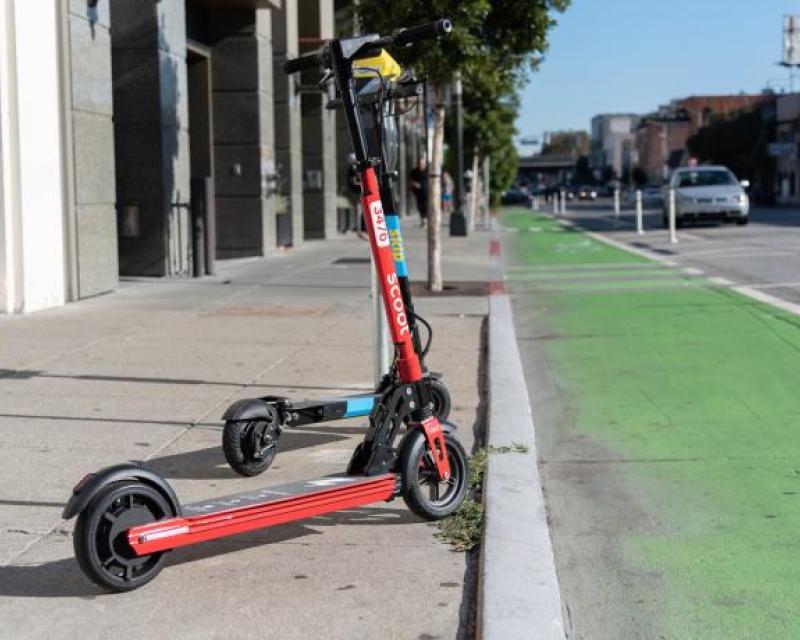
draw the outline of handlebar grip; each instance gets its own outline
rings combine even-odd
[[[401,46],[418,42],[424,40],[435,39],[441,36],[449,35],[452,30],[452,21],[447,18],[443,18],[427,24],[409,28],[397,32],[394,38],[396,44]]]
[[[291,74],[303,71],[309,69],[313,69],[323,65],[324,63],[324,57],[322,53],[317,52],[315,53],[308,54],[284,61],[283,69],[286,74]]]

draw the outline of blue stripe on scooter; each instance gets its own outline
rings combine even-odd
[[[386,214],[386,221],[389,233],[391,246],[394,258],[396,272],[399,277],[407,277],[408,273],[405,258],[399,216],[395,214]]]
[[[355,397],[347,399],[346,404],[346,410],[344,417],[364,416],[369,415],[374,405],[375,400],[374,396],[370,395],[371,396]]]

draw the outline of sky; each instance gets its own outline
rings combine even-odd
[[[616,112],[647,113],[674,98],[700,94],[759,92],[770,82],[788,87],[788,71],[776,64],[781,59],[782,17],[786,13],[800,15],[800,0],[573,0],[567,12],[555,15],[558,25],[549,33],[550,46],[538,71],[532,74],[521,95],[522,103],[517,123],[518,135],[541,137],[543,132],[565,129],[589,129],[591,117],[597,113]],[[795,89],[800,90],[800,76],[798,72]]]

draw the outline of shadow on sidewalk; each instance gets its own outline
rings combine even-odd
[[[211,380],[138,376],[121,376],[90,374],[55,374],[40,370],[30,370],[0,369],[0,378],[8,380],[27,380],[35,378],[68,379],[103,382],[138,383],[152,384],[220,386],[246,388],[255,388],[294,389],[327,392],[337,391],[369,393],[371,389],[361,385],[332,385],[322,386],[287,384],[271,384],[264,382],[248,383]]]
[[[336,512],[325,516],[319,516],[300,523],[287,524],[205,543],[173,551],[165,566],[165,571],[169,571],[169,567],[274,543],[286,542],[309,535],[321,535],[316,528],[343,524],[360,526],[381,525],[402,525],[422,521],[405,508],[362,507],[357,509]],[[100,596],[112,596],[92,584],[81,572],[74,557],[34,565],[12,565],[0,567],[0,597],[66,597],[90,599]]]
[[[193,451],[155,457],[143,462],[143,466],[171,479],[227,479],[238,476],[226,463],[221,445]],[[280,461],[281,454],[288,452],[344,440],[348,440],[347,434],[294,432],[287,430],[281,435],[278,447],[278,456],[276,461]],[[364,428],[356,430],[359,434],[365,432]]]

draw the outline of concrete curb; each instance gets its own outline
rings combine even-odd
[[[490,639],[565,639],[563,614],[537,461],[534,424],[521,360],[516,341],[510,298],[503,291],[502,282],[497,280],[502,270],[498,241],[493,241],[491,272],[493,283],[489,303],[488,375],[489,381],[489,417],[487,447],[501,447],[519,443],[529,447],[526,453],[489,454],[483,485],[485,515],[478,597],[478,638]]]

